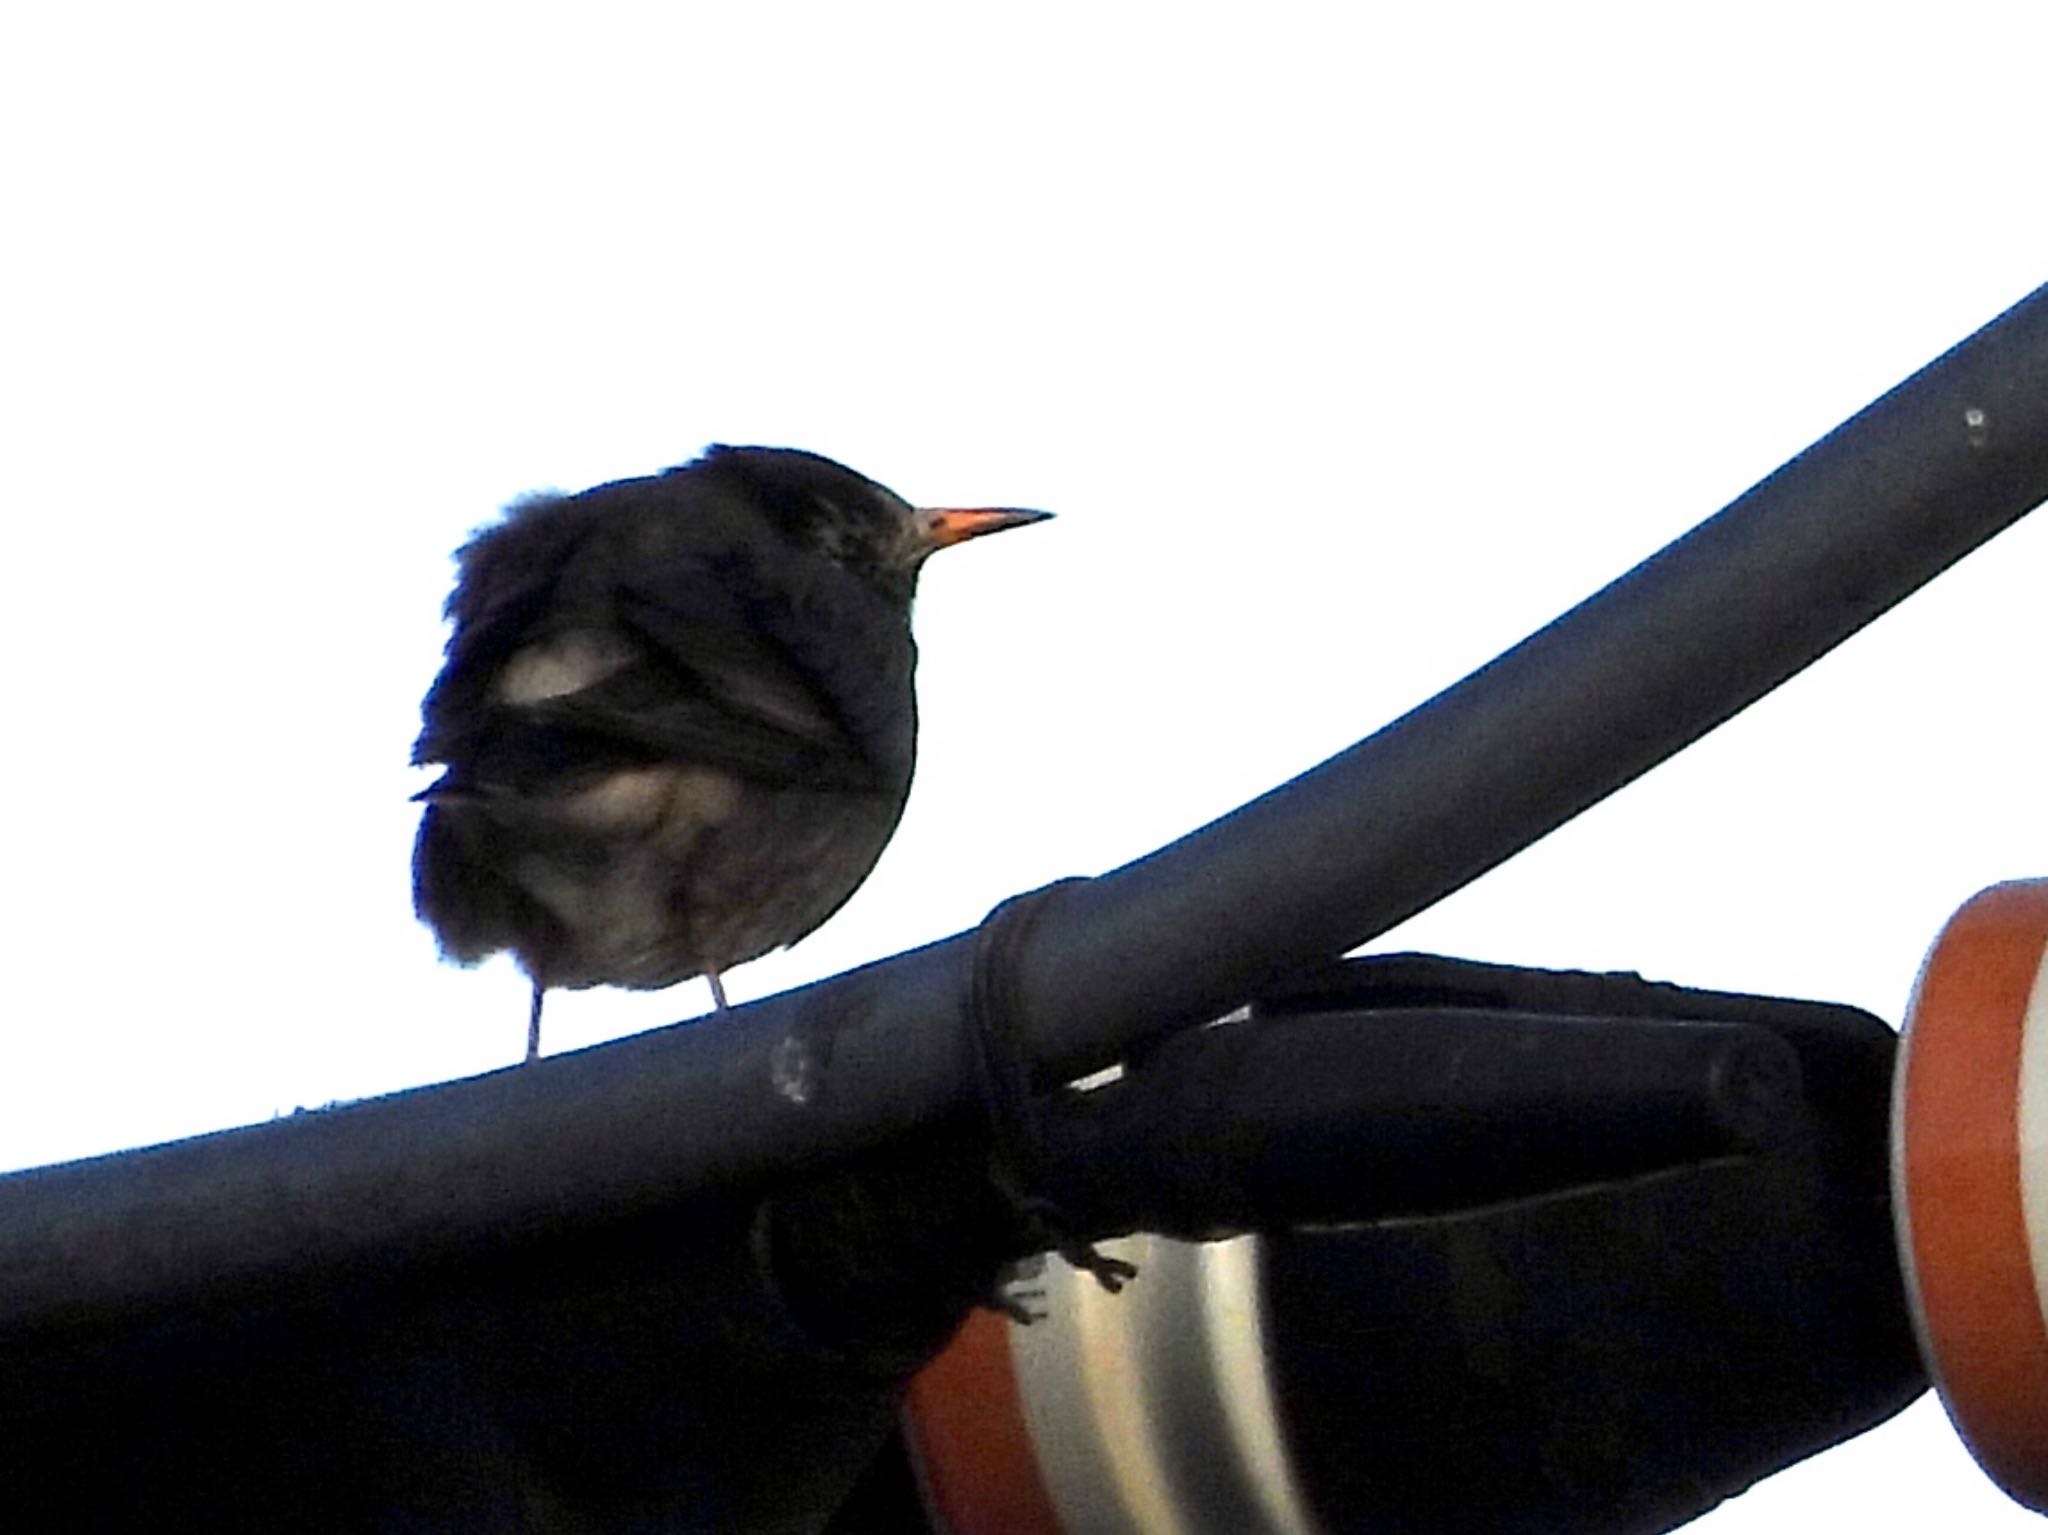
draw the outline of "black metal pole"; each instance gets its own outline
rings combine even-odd
[[[1076,1067],[1099,1060],[1138,1012],[1166,1024],[1199,1017],[1290,968],[1347,950],[1393,927],[1527,846],[1763,696],[2048,497],[2048,288],[2041,289],[1880,399],[1709,519],[1528,639],[1358,745],[1176,843],[1073,892],[1027,961],[1025,988],[1048,1062]]]
[[[1354,947],[1469,881],[1728,718],[2048,496],[2048,289],[2042,289],[1884,397],[1710,520],[1513,650],[1349,751],[1158,853],[1053,898],[1019,957],[1020,1026],[1045,1079],[1113,1061],[1140,1035],[1222,1011],[1264,980]],[[970,1107],[974,1080],[963,1026],[972,944],[964,935],[745,1008],[709,1027],[676,1027],[517,1069],[249,1129],[0,1178],[0,1330],[395,1265],[751,1186],[837,1160]]]

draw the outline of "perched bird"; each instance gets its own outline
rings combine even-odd
[[[703,974],[723,1009],[722,972],[807,935],[845,902],[871,870],[904,812],[917,738],[910,608],[922,562],[938,548],[1049,516],[1014,508],[921,509],[833,460],[790,449],[717,446],[689,465],[584,491],[526,498],[460,549],[445,664],[425,698],[413,763],[445,766],[424,800],[413,860],[415,906],[448,957],[466,964],[509,950],[533,983],[527,1059],[537,1056],[541,1003],[549,987],[661,988]]]

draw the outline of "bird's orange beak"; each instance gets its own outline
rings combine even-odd
[[[1053,514],[1043,511],[1018,508],[928,508],[921,511],[926,538],[934,548],[943,548],[969,539],[1050,518]]]

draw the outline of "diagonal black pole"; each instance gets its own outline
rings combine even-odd
[[[1185,838],[1073,893],[1058,935],[1035,952],[1027,980],[1047,1055],[1065,1066],[1094,1060],[1134,1011],[1168,1022],[1199,1016],[1291,966],[1350,948],[1397,925],[1543,836],[1756,701],[2048,497],[2048,288],[2041,289],[1822,439],[1723,510],[1503,655],[1344,753]]]
[[[1739,711],[2048,497],[2048,289],[2041,289],[1845,424],[1720,513],[1500,658],[1338,757],[1144,860],[1056,892],[1038,912],[1013,974],[1018,1028],[1043,1081],[1107,1064],[1141,1036],[1218,1013],[1267,980],[1355,947],[1465,884]],[[975,1081],[963,1024],[973,943],[964,935],[741,1009],[709,1026],[679,1026],[525,1067],[277,1123],[0,1179],[0,1330],[97,1317],[427,1259],[678,1204],[713,1190],[740,1191],[832,1162],[971,1108]]]

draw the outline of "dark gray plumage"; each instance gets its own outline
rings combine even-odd
[[[429,790],[414,850],[414,903],[449,957],[466,964],[510,950],[535,985],[528,1057],[536,1051],[540,998],[549,987],[663,987],[705,973],[722,1007],[719,972],[803,937],[843,904],[871,870],[900,819],[912,777],[916,732],[910,605],[922,560],[946,544],[1044,517],[1016,509],[922,510],[834,461],[795,450],[721,447],[664,474],[524,500],[461,549],[445,665],[426,697],[413,762],[446,767]]]

